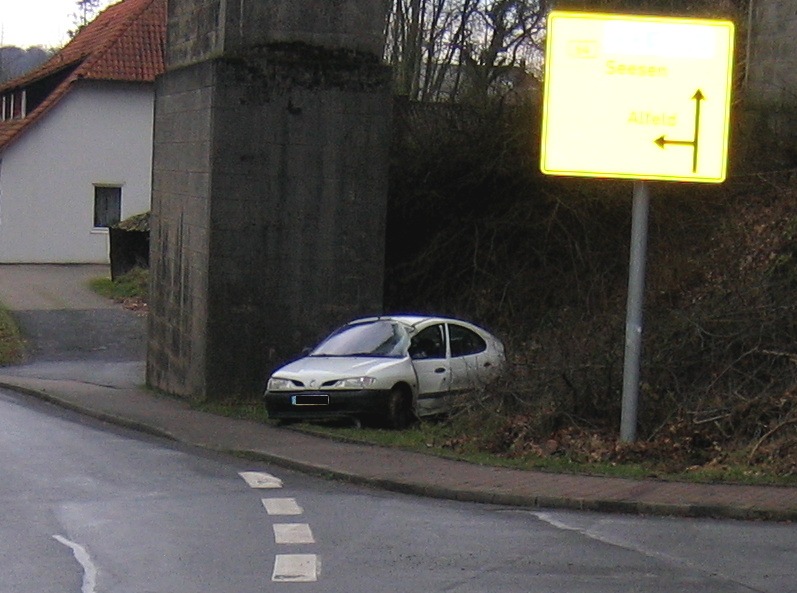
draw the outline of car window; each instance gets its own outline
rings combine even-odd
[[[448,324],[451,352],[451,356],[456,357],[477,354],[486,350],[487,346],[486,342],[479,335],[467,328],[459,325]]]
[[[310,356],[365,356],[388,357],[402,357],[406,355],[406,350],[409,343],[409,339],[406,329],[398,323],[385,320],[376,321],[344,326],[332,334],[310,353]]]
[[[437,324],[424,329],[412,338],[409,351],[412,358],[416,360],[427,359],[437,359],[446,357],[446,348],[443,328],[443,324]]]

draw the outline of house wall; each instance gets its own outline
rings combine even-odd
[[[148,210],[150,206],[153,112],[154,93],[151,87],[94,83],[85,82],[78,85],[49,112],[0,155],[0,263],[107,263],[109,259],[108,230],[93,228],[94,184],[122,185],[122,218]]]

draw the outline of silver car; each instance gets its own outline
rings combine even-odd
[[[350,417],[360,420],[380,420],[395,428],[404,428],[417,417],[445,412],[454,396],[483,387],[500,373],[505,363],[504,346],[498,339],[483,329],[467,322],[449,318],[397,315],[360,319],[350,322],[335,331],[306,356],[276,370],[269,380],[265,395],[266,407],[270,418],[286,421],[293,420]]]

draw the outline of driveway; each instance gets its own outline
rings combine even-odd
[[[68,379],[113,386],[139,385],[144,383],[144,363],[146,356],[146,316],[129,310],[94,293],[87,285],[91,279],[109,275],[109,267],[105,265],[0,265],[0,301],[13,313],[28,344],[28,355],[24,365],[3,369],[3,373],[51,379]]]

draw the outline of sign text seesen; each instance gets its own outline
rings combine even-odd
[[[734,25],[729,21],[553,11],[549,16],[546,60],[541,168],[545,174],[656,180],[722,182],[726,175],[734,33]]]

